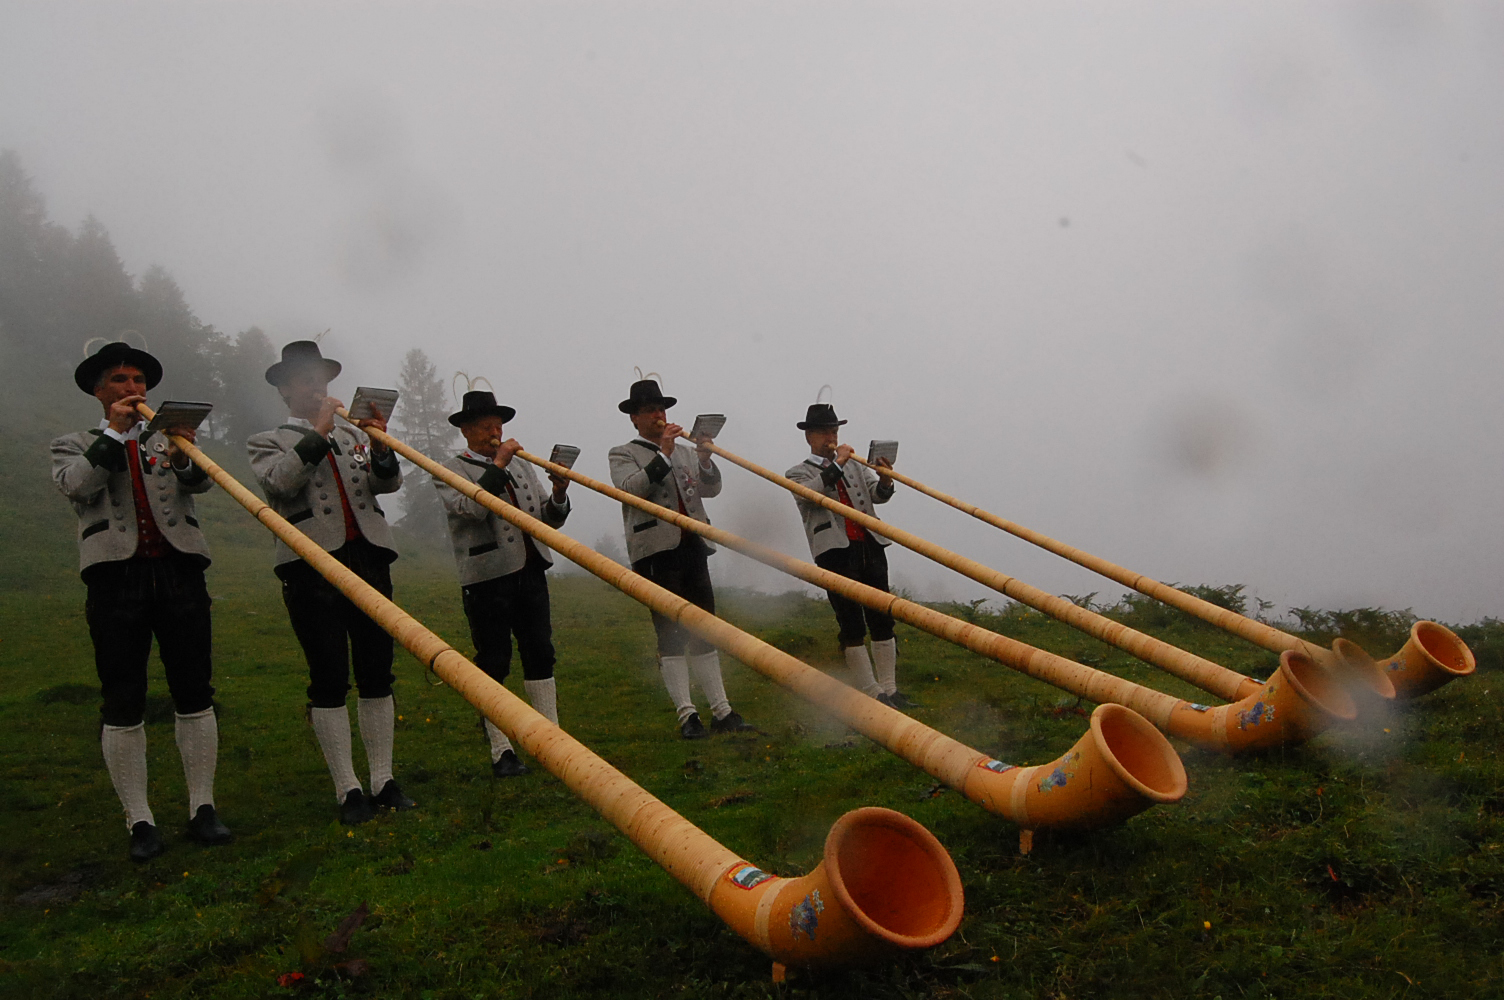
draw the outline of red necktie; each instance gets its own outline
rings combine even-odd
[[[360,533],[356,523],[355,516],[344,487],[333,451],[326,453],[340,498],[345,526],[345,542],[350,542],[359,537]]]

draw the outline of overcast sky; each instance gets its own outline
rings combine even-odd
[[[686,425],[697,411],[729,414],[723,445],[782,471],[808,452],[794,423],[827,382],[852,442],[899,438],[901,469],[963,498],[1162,580],[1241,583],[1279,605],[1388,605],[1454,621],[1503,614],[1504,128],[1504,4],[1361,2],[1346,4],[800,3],[785,4],[0,4],[0,146],[16,149],[61,223],[100,218],[132,272],[166,265],[204,321],[231,332],[259,324],[279,343],[331,329],[325,349],[347,366],[335,390],[393,382],[403,352],[420,345],[444,371],[486,375],[519,416],[510,429],[533,451],[563,440],[583,447],[580,469],[605,478],[607,448],[632,436],[617,408],[637,367],[660,373]],[[903,491],[881,512],[894,522],[1052,591],[1117,593],[1111,584],[924,497]],[[713,520],[806,556],[791,497],[730,468]],[[910,554],[896,555],[895,581],[925,596],[982,597],[984,589]],[[587,542],[620,533],[619,507],[578,491],[570,531]],[[715,557],[723,580],[782,588],[779,579],[729,552]]]

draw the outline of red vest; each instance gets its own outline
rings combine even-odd
[[[124,443],[130,472],[138,533],[138,545],[135,555],[147,558],[161,558],[170,554],[172,549],[157,525],[151,512],[141,464],[139,441],[129,440]]]
[[[861,541],[867,537],[867,533],[865,529],[848,518],[844,518],[846,534],[849,540],[855,542]],[[836,485],[839,501],[846,506],[854,508],[843,480],[837,480]]]

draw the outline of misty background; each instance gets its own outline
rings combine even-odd
[[[828,382],[852,443],[897,437],[900,470],[1016,521],[1166,581],[1240,583],[1279,608],[1383,606],[1457,622],[1498,614],[1504,424],[1496,391],[1504,350],[1504,7],[1493,3],[1199,4],[96,4],[0,2],[0,147],[15,152],[53,221],[79,233],[92,216],[137,280],[163,267],[198,320],[229,336],[257,327],[275,345],[316,335],[346,369],[333,390],[347,401],[356,384],[394,386],[408,350],[422,348],[446,384],[455,370],[486,377],[519,416],[507,429],[537,453],[560,441],[581,446],[580,470],[607,479],[606,449],[633,436],[617,406],[640,365],[681,401],[670,418],[727,413],[721,445],[780,471],[808,453],[795,422]],[[1053,592],[1118,594],[1115,585],[903,488],[880,513],[895,523]],[[709,514],[719,526],[807,556],[791,497],[731,466]],[[894,583],[928,599],[999,597],[902,550],[892,555]],[[575,486],[569,533],[587,542],[621,535],[619,506]],[[727,552],[712,560],[721,583],[785,589],[788,578]],[[75,427],[93,425],[99,408],[62,377],[48,390]],[[275,391],[253,377],[230,389],[274,406]],[[88,330],[57,348],[76,364]],[[9,354],[12,378],[31,378],[23,355]]]

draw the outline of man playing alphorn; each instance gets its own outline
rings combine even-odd
[[[666,420],[666,410],[678,401],[662,395],[657,381],[644,379],[635,382],[618,409],[629,416],[639,436],[609,452],[612,480],[619,489],[709,524],[701,499],[720,494],[721,474],[712,460],[708,438],[693,447],[677,442],[683,428]],[[629,558],[635,572],[713,614],[715,606],[707,559],[715,548],[701,537],[623,504],[623,519]],[[708,735],[691,699],[689,681],[691,670],[709,702],[714,732],[733,732],[752,729],[731,707],[725,693],[717,649],[654,610],[652,619],[656,633],[661,675],[676,708],[682,737],[694,740]]]
[[[558,725],[550,604],[546,570],[553,563],[550,549],[441,480],[434,480],[445,508],[471,637],[477,651],[474,663],[499,683],[508,677],[515,635],[528,699],[535,709]],[[515,439],[502,440],[503,424],[514,417],[515,409],[497,404],[492,391],[468,391],[459,410],[447,419],[461,431],[469,447],[443,465],[554,529],[563,525],[570,511],[566,479],[550,476],[553,490],[545,493],[529,463],[511,460],[522,447]],[[488,719],[483,720],[491,745],[492,773],[499,778],[528,774],[505,734]]]
[[[247,443],[252,468],[272,508],[384,596],[392,597],[390,566],[397,556],[386,521],[376,497],[399,489],[402,475],[394,452],[373,444],[360,426],[385,430],[385,416],[335,426],[335,411],[344,405],[327,394],[328,384],[342,369],[338,362],[323,358],[315,341],[297,341],[284,346],[281,361],[267,369],[265,379],[279,390],[291,416],[286,424],[252,436]],[[373,806],[405,810],[413,806],[392,777],[394,718],[393,638],[279,539],[275,566],[292,626],[309,666],[309,716],[334,783],[341,823],[358,824],[373,818]],[[358,717],[370,775],[370,796],[366,795],[354,772],[350,723],[346,702],[352,661],[359,696]]]
[[[874,504],[886,503],[895,491],[891,476],[872,473],[850,459],[855,449],[839,442],[839,427],[848,421],[838,419],[832,404],[818,402],[808,407],[806,418],[795,426],[804,431],[811,455],[785,473],[787,478],[866,514],[874,516]],[[896,709],[914,706],[896,687],[897,646],[891,617],[834,592],[826,591],[839,627],[838,640],[858,688]],[[795,496],[812,556],[820,567],[885,591],[889,588],[885,549],[889,541],[807,499]],[[869,629],[873,643],[870,659],[865,643]],[[886,459],[879,459],[878,466],[887,468]]]
[[[213,704],[210,601],[203,574],[210,561],[192,497],[213,485],[167,435],[195,440],[195,429],[175,426],[163,434],[145,430],[135,407],[162,378],[162,365],[149,353],[117,341],[106,345],[75,369],[76,385],[99,400],[106,415],[97,428],[60,437],[52,442],[53,479],[78,513],[81,577],[87,586],[86,613],[103,700],[101,743],[106,766],[126,814],[132,861],[147,861],[165,849],[148,805],[145,716],[148,659],[154,634],[176,711],[175,731],[189,795],[189,836],[204,844],[225,844],[232,836],[216,815],[213,792],[218,738]]]

